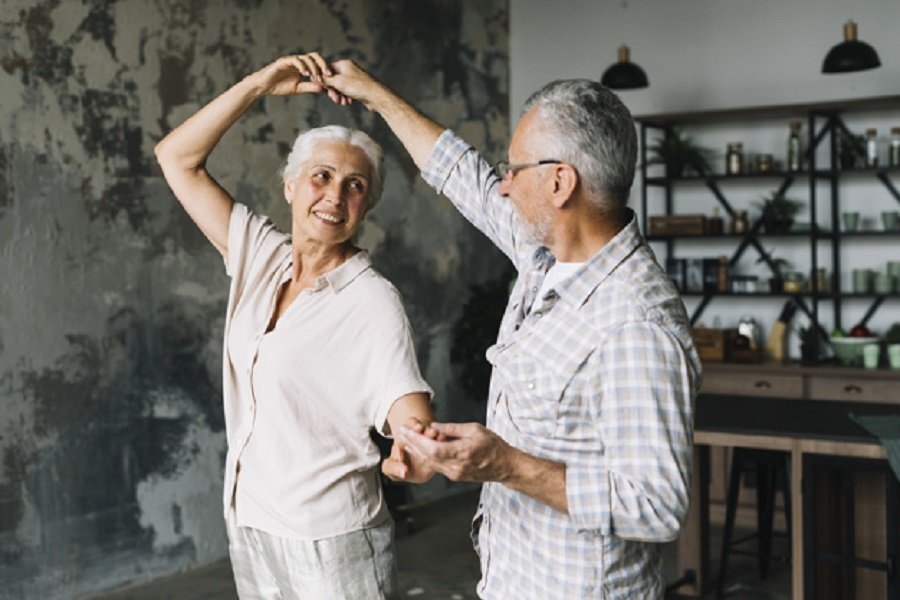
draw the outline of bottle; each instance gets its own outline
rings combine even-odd
[[[706,224],[707,228],[706,233],[710,235],[720,235],[724,233],[724,222],[720,214],[719,206],[713,206],[713,216],[708,219]]]
[[[877,129],[871,128],[866,130],[866,167],[878,167],[878,162]]]
[[[726,161],[726,174],[733,175],[737,175],[743,173],[744,169],[744,159],[741,142],[732,142],[727,144]]]
[[[799,171],[801,168],[801,142],[800,135],[801,121],[790,121],[790,131],[787,144],[787,170],[791,172]]]
[[[728,258],[727,256],[720,256],[718,261],[717,270],[717,292],[729,292],[731,283],[730,282]]]
[[[748,228],[748,219],[746,210],[737,210],[731,224],[731,232],[734,234],[745,234]]]
[[[891,135],[889,159],[889,164],[893,167],[900,166],[900,127],[891,127]]]

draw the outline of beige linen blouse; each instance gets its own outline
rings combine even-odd
[[[320,539],[376,525],[388,517],[378,477],[379,451],[369,438],[370,427],[382,431],[390,408],[396,399],[413,392],[433,393],[418,369],[411,329],[396,288],[373,269],[366,252],[361,251],[302,292],[279,319],[275,328],[266,334],[279,287],[291,277],[292,261],[290,237],[276,230],[267,218],[252,214],[245,205],[235,203],[230,222],[226,270],[232,279],[225,324],[223,390],[228,449],[223,500],[226,514],[234,502],[238,524],[292,539]]]

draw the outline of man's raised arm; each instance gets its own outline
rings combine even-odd
[[[417,166],[421,169],[425,167],[433,147],[444,128],[424,115],[411,105],[359,67],[352,60],[342,60],[331,65],[335,75],[325,77],[325,84],[346,96],[363,103],[366,107],[380,114],[403,144]]]

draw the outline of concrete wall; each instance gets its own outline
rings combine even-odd
[[[895,0],[680,0],[569,0],[561,3],[542,0],[510,0],[510,93],[513,124],[527,95],[551,79],[578,77],[598,79],[615,60],[620,44],[630,45],[632,59],[646,71],[650,85],[646,88],[619,92],[634,115],[855,99],[898,94],[900,77],[900,3]],[[688,133],[701,144],[717,151],[714,167],[723,168],[726,142],[742,140],[746,152],[768,152],[781,161],[785,155],[788,119],[751,123],[732,121],[716,126],[691,127]],[[880,229],[880,211],[900,208],[886,188],[875,177],[845,176],[840,185],[840,211],[860,211],[864,229]],[[860,39],[874,46],[882,61],[881,68],[857,73],[825,75],[820,72],[827,51],[842,40],[842,24],[851,19],[858,23]],[[845,291],[851,289],[850,268],[863,267],[885,272],[886,262],[900,255],[898,238],[844,239],[841,248],[842,272],[837,274]],[[755,316],[767,331],[780,312],[782,300],[715,299],[702,315],[705,325],[735,326],[742,315]],[[773,191],[779,181],[722,182],[723,192],[735,208],[749,208],[752,218],[759,212],[754,206],[764,194]],[[857,133],[874,126],[885,143],[891,126],[900,126],[900,114],[895,110],[846,115],[848,126]],[[794,271],[809,274],[809,246],[799,238],[764,241],[765,246],[791,262]],[[711,213],[715,200],[703,186],[678,185],[675,211]],[[732,242],[681,242],[676,249],[680,257],[730,256],[735,247]],[[900,303],[889,300],[873,316],[869,325],[881,334],[900,319]],[[865,314],[872,300],[855,299],[843,302],[843,326],[848,329]],[[738,266],[741,273],[768,277],[764,265],[756,264],[756,252],[748,251]],[[789,191],[808,206],[809,190],[806,179],[799,179]],[[820,318],[829,329],[835,321],[829,303],[822,303]],[[830,194],[825,181],[817,189],[820,215]],[[829,246],[821,244],[819,263],[830,264]],[[640,209],[640,186],[633,186],[632,207]],[[658,193],[649,204],[659,211],[663,201]],[[689,311],[697,305],[697,299],[687,299]],[[792,337],[795,357],[798,338]],[[806,211],[798,219],[809,220]]]
[[[225,449],[220,398],[221,340],[227,285],[220,258],[185,215],[159,175],[151,150],[161,136],[240,77],[284,53],[320,48],[324,55],[355,58],[436,118],[458,130],[496,159],[503,156],[508,134],[507,12],[505,0],[278,1],[150,0],[6,0],[0,13],[0,460],[0,598],[67,598],[209,562],[226,554],[220,506],[221,473]],[[505,266],[499,254],[417,179],[415,168],[380,120],[360,107],[341,109],[322,97],[260,101],[227,136],[210,162],[210,169],[237,198],[285,226],[289,223],[276,172],[298,129],[337,122],[366,129],[387,147],[386,197],[365,224],[360,243],[371,250],[376,264],[403,292],[415,330],[422,367],[437,392],[438,412],[444,418],[471,418],[482,412],[482,401],[464,397],[449,359],[453,336],[471,285],[499,277]],[[420,494],[444,492],[440,481]]]

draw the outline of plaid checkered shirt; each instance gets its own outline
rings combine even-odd
[[[702,372],[682,300],[641,236],[633,212],[628,225],[571,276],[563,280],[541,298],[536,298],[547,269],[556,261],[547,248],[530,242],[511,203],[497,193],[500,181],[488,163],[465,142],[448,130],[441,135],[422,174],[425,181],[452,201],[465,218],[485,234],[512,260],[519,272],[495,343],[486,353],[493,367],[487,411],[487,426],[511,445],[532,455],[565,464],[568,515],[498,483],[485,483],[471,532],[483,571],[477,590],[482,598],[501,600],[619,598],[661,598],[663,593],[660,544],[675,539],[687,514],[693,431],[693,405]]]

